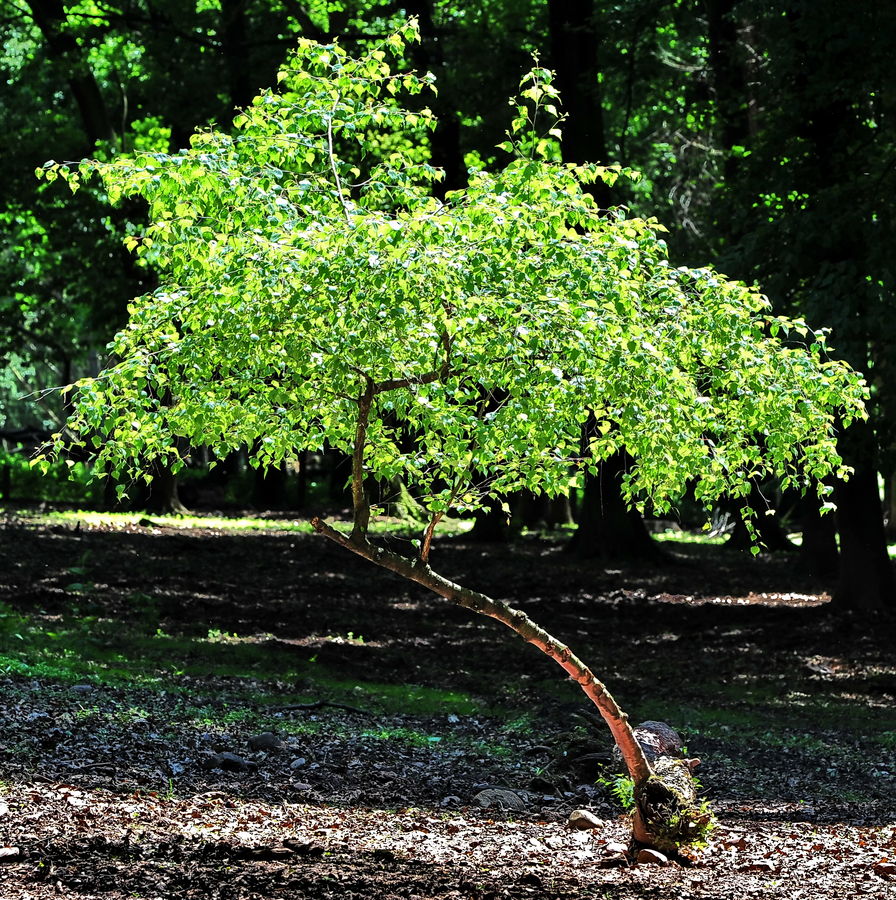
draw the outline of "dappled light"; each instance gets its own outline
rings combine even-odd
[[[604,884],[621,896],[642,897],[646,875],[620,883],[614,846],[626,838],[617,801],[600,780],[613,771],[610,735],[584,717],[588,707],[536,652],[520,653],[493,625],[348,560],[315,537],[291,532],[124,531],[98,526],[58,535],[38,524],[5,528],[0,561],[10,576],[1,590],[6,804],[14,814],[18,846],[42,846],[39,857],[69,889],[100,889],[114,860],[131,859],[121,883],[142,891],[160,853],[172,861],[165,884],[198,890],[225,866],[244,890],[299,889],[308,876],[340,885],[388,884],[391,878],[463,891],[463,883],[500,884],[508,897],[527,896],[530,889],[573,897]],[[778,597],[774,604],[689,601],[674,591],[689,558],[647,571],[582,566],[548,540],[531,538],[525,554],[508,547],[483,577],[612,671],[627,704],[639,718],[665,717],[681,731],[721,823],[693,883],[708,883],[726,866],[796,878],[810,859],[796,851],[806,840],[839,849],[823,863],[833,879],[872,865],[873,848],[884,854],[894,813],[896,696],[890,624],[869,634],[807,603],[808,582],[790,607],[773,585],[791,578],[789,563],[732,556],[708,593],[733,598],[751,583]],[[447,571],[476,569],[480,548],[448,539],[434,549]],[[498,785],[522,798],[520,810],[477,806],[478,792]],[[590,807],[602,822],[598,832],[569,832],[560,826],[571,809]],[[513,872],[493,860],[510,848],[516,854]],[[682,876],[664,872],[648,881],[670,885]],[[33,871],[30,854],[17,863],[23,878]],[[70,582],[72,562],[81,562],[78,588]]]
[[[835,900],[889,897],[896,882],[896,301],[891,253],[896,237],[892,48],[896,45],[896,4],[506,0],[483,3],[229,0],[15,1],[0,13],[0,133],[4,134],[0,240],[0,900],[611,900]]]

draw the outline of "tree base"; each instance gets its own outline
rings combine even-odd
[[[634,788],[635,808],[632,836],[637,843],[653,848],[667,855],[677,855],[683,847],[703,844],[715,823],[707,803],[698,799],[692,772],[692,761],[663,756],[654,763],[654,773]]]

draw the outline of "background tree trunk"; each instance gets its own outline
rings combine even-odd
[[[151,513],[180,515],[189,514],[188,510],[181,501],[179,495],[177,478],[168,466],[156,462],[152,467],[153,481],[148,485],[143,485],[142,489],[134,499],[134,507]]]
[[[584,494],[579,513],[578,526],[569,544],[569,550],[582,557],[595,557],[609,559],[655,559],[661,555],[660,549],[650,536],[639,512],[627,506],[622,496],[622,477],[629,460],[625,453],[617,453],[600,463],[598,476],[587,475],[584,484]]]
[[[101,141],[115,142],[116,132],[98,84],[75,37],[66,31],[67,13],[61,0],[26,0],[34,21],[40,30],[46,42],[48,56],[64,68],[71,93],[78,107],[84,130],[91,148]]]
[[[762,549],[772,552],[783,551],[795,551],[796,547],[786,534],[780,516],[776,513],[780,512],[780,503],[776,503],[774,507],[775,515],[767,515],[766,511],[770,506],[768,495],[757,485],[753,484],[746,503],[739,503],[734,511],[734,527],[726,543],[729,548],[743,551],[750,550],[752,539],[745,523],[744,514],[745,505],[757,512],[753,522]],[[774,490],[779,495],[780,491]]]
[[[826,581],[836,578],[839,565],[839,552],[837,544],[837,533],[835,516],[831,514],[822,516],[820,512],[820,502],[816,496],[810,495],[802,498],[800,505],[800,514],[802,530],[802,542],[800,550],[800,557],[803,565],[809,574]]]
[[[868,610],[896,609],[896,581],[888,554],[881,509],[881,502],[876,469],[867,464],[858,467],[847,482],[838,481],[835,490],[837,524],[840,536],[840,564],[838,584],[833,597],[835,605],[843,609]]]
[[[434,193],[443,200],[447,192],[463,188],[467,183],[467,172],[461,145],[461,128],[455,104],[451,104],[451,97],[443,94],[445,87],[450,91],[451,78],[445,76],[444,37],[438,33],[434,15],[434,3],[430,0],[411,0],[404,5],[409,14],[418,17],[421,39],[420,43],[412,46],[411,51],[415,65],[421,72],[432,71],[436,76],[441,91],[428,101],[437,118],[437,125],[430,135],[431,163],[444,171],[444,179],[433,186]]]

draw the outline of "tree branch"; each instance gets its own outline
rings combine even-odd
[[[339,102],[338,96],[327,118],[327,137],[328,155],[331,171],[333,175],[338,196],[346,217],[350,222],[350,213],[348,204],[346,200],[336,162],[333,137],[333,115]]]
[[[356,400],[359,409],[356,429],[355,442],[352,457],[352,479],[353,521],[352,540],[367,544],[367,532],[369,524],[370,509],[364,486],[363,456],[366,445],[367,432],[374,393],[374,383],[368,376],[364,392]]]
[[[376,383],[374,387],[374,394],[384,393],[393,390],[406,388],[415,385],[429,384],[437,381],[446,379],[451,371],[450,364],[451,340],[445,330],[440,335],[440,342],[445,352],[445,359],[439,368],[422,375],[391,379]]]

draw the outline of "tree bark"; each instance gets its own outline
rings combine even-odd
[[[519,519],[521,526],[527,528],[543,528],[554,529],[561,526],[574,524],[569,498],[565,495],[554,497],[525,491],[520,494],[517,507],[514,511],[514,517]]]
[[[820,502],[816,496],[810,495],[803,498],[800,503],[800,515],[802,527],[802,542],[800,550],[800,558],[803,566],[809,575],[827,581],[836,578],[839,564],[839,553],[836,537],[836,523],[835,516],[830,514],[822,516],[820,512]]]
[[[100,141],[115,141],[116,132],[98,84],[74,36],[66,30],[67,16],[62,0],[26,0],[34,21],[44,37],[49,58],[65,67],[67,80],[73,97],[78,107],[90,148]]]
[[[840,566],[838,583],[832,599],[838,608],[863,611],[878,610],[893,610],[896,606],[896,581],[888,554],[876,470],[872,465],[857,466],[849,481],[836,483],[834,496],[837,507],[837,524],[840,537]]]
[[[755,127],[751,117],[750,94],[747,75],[739,44],[739,28],[733,12],[739,0],[705,0],[710,69],[712,73],[712,89],[716,110],[716,117],[720,127],[719,142],[725,155],[724,172],[726,180],[732,180],[742,158],[732,152],[732,147],[748,145]]]
[[[628,507],[622,495],[622,478],[627,462],[625,454],[618,453],[600,462],[598,476],[586,475],[577,528],[568,546],[569,551],[583,558],[622,559],[659,559],[663,553],[650,536],[639,512]]]
[[[601,37],[596,26],[594,0],[550,0],[548,6],[551,58],[563,107],[568,116],[563,125],[563,156],[566,161],[576,163],[595,162],[608,163],[603,108],[599,77],[599,57]],[[606,185],[599,181],[592,189],[595,199],[604,209],[610,205],[610,192]]]
[[[255,92],[250,73],[246,10],[247,0],[221,0],[221,29],[220,33],[224,60],[227,74],[228,90],[231,105],[235,108],[245,108],[251,104]]]
[[[441,92],[428,102],[436,115],[437,124],[430,137],[431,159],[432,165],[443,170],[445,178],[433,186],[433,192],[442,200],[448,192],[461,189],[467,185],[467,172],[461,145],[461,128],[456,109]],[[418,17],[421,42],[410,47],[415,67],[422,72],[431,71],[436,75],[438,83],[450,87],[451,79],[443,77],[445,62],[443,47],[443,37],[438,32],[434,15],[434,3],[430,0],[412,0],[404,4],[408,14]]]
[[[758,485],[753,484],[746,503],[739,503],[734,511],[735,525],[725,545],[732,549],[744,551],[749,550],[753,542],[745,522],[744,512],[746,507],[757,511],[753,522],[762,549],[770,552],[793,551],[797,549],[787,536],[778,515],[766,515],[765,511],[772,505]],[[774,511],[778,511],[780,505],[776,504]]]
[[[563,124],[563,156],[566,161],[576,163],[595,162],[608,163],[603,106],[599,75],[600,35],[593,0],[550,0],[548,5],[551,57],[564,111],[569,115]],[[598,477],[586,476],[578,526],[569,549],[583,557],[628,558],[644,558],[658,556],[658,549],[651,540],[639,512],[626,508],[621,492],[622,458],[621,454],[601,463]],[[611,190],[599,180],[591,189],[597,203],[604,209],[611,205]]]
[[[148,485],[144,485],[139,496],[135,497],[134,506],[152,513],[178,515],[184,515],[190,512],[180,500],[177,477],[168,466],[161,463],[155,463],[152,467],[153,481]]]
[[[256,469],[253,480],[251,501],[255,509],[262,510],[282,509],[286,505],[287,487],[287,477],[286,466],[282,465]]]
[[[468,532],[467,538],[472,541],[482,543],[509,543],[512,535],[510,518],[497,498],[489,498],[486,507],[475,512],[473,528]]]

